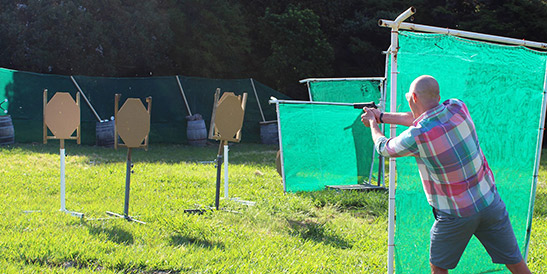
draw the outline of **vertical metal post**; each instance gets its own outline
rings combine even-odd
[[[131,148],[128,148],[127,156],[126,171],[126,178],[125,193],[124,212],[124,217],[128,218],[129,216],[128,212],[129,208],[129,204],[130,186],[130,178],[132,165],[131,158]]]
[[[531,188],[531,193],[530,197],[528,215],[526,227],[526,238],[524,250],[524,260],[526,261],[528,257],[529,251],[529,245],[532,227],[534,204],[537,188],[537,183],[539,174],[541,154],[542,150],[543,137],[545,130],[545,124],[547,108],[547,63],[544,77],[543,94],[543,98],[541,112],[540,116],[539,131],[537,139],[536,149],[535,164],[533,176],[533,180]]]
[[[403,21],[415,13],[415,8],[411,7],[397,17],[391,31],[391,49],[390,53],[391,63],[391,75],[390,112],[397,112],[397,78],[398,74],[397,67],[397,56],[399,48],[398,41],[398,27]],[[395,223],[395,207],[396,169],[396,158],[392,157],[389,160],[389,210],[388,217],[389,221],[388,228],[388,268],[387,270],[388,274],[394,273],[394,245]],[[397,126],[394,124],[390,124],[390,137],[396,136],[396,130]]]
[[[276,106],[277,119],[278,127],[278,136],[279,144],[280,156],[281,170],[281,174],[283,185],[283,189],[285,193],[286,191],[286,180],[284,166],[284,160],[282,136],[281,126],[279,102],[275,102]]]
[[[217,155],[217,161],[216,165],[217,169],[216,188],[215,199],[215,207],[217,211],[219,208],[220,193],[221,181],[222,158],[222,150],[224,143],[224,141],[220,141],[219,149]]]
[[[225,199],[227,199],[229,198],[229,194],[228,179],[229,179],[228,172],[228,156],[229,148],[227,142],[224,146],[224,195]]]
[[[60,193],[61,211],[66,211],[65,200],[65,156],[64,139],[61,139],[60,142]]]

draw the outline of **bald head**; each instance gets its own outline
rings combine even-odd
[[[433,106],[437,105],[440,101],[439,86],[437,81],[432,76],[426,75],[422,75],[414,80],[410,86],[409,93],[414,93],[426,107]]]

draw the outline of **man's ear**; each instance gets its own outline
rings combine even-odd
[[[416,103],[418,99],[417,94],[413,92],[412,95],[412,99],[414,103]]]

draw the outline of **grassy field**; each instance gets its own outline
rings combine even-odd
[[[133,154],[134,172],[132,179],[129,213],[148,224],[132,223],[105,215],[106,211],[123,213],[126,149],[117,150],[67,144],[66,153],[67,209],[85,213],[84,220],[59,212],[59,142],[52,141],[48,145],[28,144],[0,147],[0,218],[0,273],[42,272],[169,273],[386,273],[387,213],[387,192],[358,193],[325,191],[312,193],[283,193],[281,179],[275,169],[276,147],[250,144],[230,146],[230,196],[256,202],[256,206],[248,206],[229,200],[221,200],[222,211],[209,211],[202,215],[183,214],[184,209],[204,208],[213,205],[216,170],[213,164],[204,162],[215,160],[217,147],[197,148],[182,146],[152,145],[149,151],[135,150]],[[547,208],[545,179],[547,175],[546,161],[542,163],[538,196],[543,198],[536,201],[535,213],[529,260],[530,266],[535,273],[547,273]]]

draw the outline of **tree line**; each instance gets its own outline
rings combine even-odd
[[[218,78],[242,78],[253,77],[294,98],[306,98],[305,87],[297,81],[309,77],[337,77],[382,76],[384,72],[385,51],[390,43],[388,29],[378,27],[377,19],[393,19],[410,6],[408,1],[388,0],[159,0],[0,0],[0,67],[43,73],[116,77],[139,76],[178,75]],[[416,23],[480,32],[536,41],[547,41],[547,1],[535,0],[456,0],[452,1],[430,0],[416,0],[411,4],[418,9],[414,18]]]

